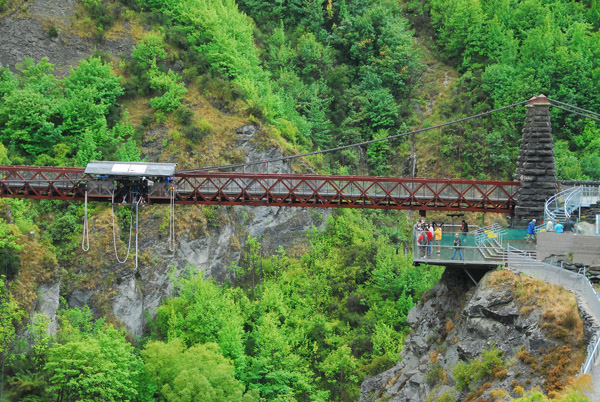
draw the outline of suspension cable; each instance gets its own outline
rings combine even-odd
[[[571,113],[596,121],[600,122],[600,118],[593,117],[589,115],[565,108],[557,105],[551,104],[550,104],[552,107]]]
[[[126,262],[128,258],[130,251],[132,234],[133,212],[133,205],[132,203],[130,214],[130,221],[129,238],[127,252],[124,260],[122,262],[119,258],[117,250],[116,241],[115,219],[114,208],[114,189],[112,193],[111,212],[112,222],[113,236],[113,240],[115,255],[118,262],[122,264]],[[137,215],[136,218],[137,220]]]
[[[88,193],[87,188],[85,192],[84,207],[84,218],[82,238],[82,250],[86,253],[89,249],[89,233],[88,210]]]
[[[557,104],[571,108],[597,117],[600,117],[600,113],[598,113],[585,109],[566,103],[556,100],[548,98],[549,101],[552,102],[557,103]]]
[[[488,115],[500,111],[504,110],[530,102],[531,98],[523,101],[495,109],[448,122],[443,123],[436,125],[389,136],[383,138],[360,142],[333,148],[288,156],[258,161],[254,161],[243,163],[209,167],[194,169],[182,170],[175,173],[178,174],[230,169],[248,166],[294,159],[314,155],[328,153],[361,146],[367,145],[378,142],[385,141],[410,135],[428,131],[463,122]]]

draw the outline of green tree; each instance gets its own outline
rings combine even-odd
[[[328,379],[328,381],[334,388],[339,399],[343,396],[344,389],[348,383],[356,383],[358,379],[355,373],[357,367],[356,360],[352,355],[351,350],[347,345],[342,345],[332,352],[327,357],[322,363],[321,367]]]
[[[183,340],[188,346],[213,342],[219,344],[222,355],[235,361],[237,373],[245,370],[244,337],[244,316],[239,305],[235,300],[235,292],[221,288],[213,281],[203,280],[199,273],[188,279],[181,280],[178,284],[178,296],[163,303],[158,309],[156,317],[157,325],[162,335],[169,340],[176,339]]]
[[[233,363],[221,355],[218,345],[212,343],[198,344],[186,349],[184,342],[176,338],[166,343],[155,341],[149,342],[142,352],[145,364],[150,380],[154,382],[160,400],[179,402],[194,401],[198,399],[216,401],[248,401],[256,399],[250,394],[244,394],[244,387],[235,379]]]
[[[124,94],[124,89],[121,83],[121,78],[113,73],[111,65],[107,63],[103,63],[99,57],[90,57],[89,59],[81,61],[75,70],[71,67],[70,74],[64,79],[65,93],[67,97],[77,96],[83,89],[93,90],[93,103],[104,107],[103,114],[107,114],[110,107],[116,106],[118,98]]]
[[[131,401],[138,400],[146,400],[146,388],[141,382],[143,371],[142,361],[136,354],[132,345],[126,341],[123,332],[115,329],[110,325],[92,321],[89,309],[81,311],[74,309],[68,309],[61,312],[61,326],[57,335],[58,342],[53,344],[48,350],[44,371],[48,377],[48,391],[56,395],[56,401],[81,400]]]

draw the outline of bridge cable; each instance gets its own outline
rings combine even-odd
[[[585,117],[592,120],[600,122],[600,118],[594,117],[593,117],[589,115],[565,108],[557,105],[551,104],[552,107],[562,110],[566,112],[572,113],[580,116]]]
[[[560,105],[568,107],[588,114],[593,115],[597,117],[600,117],[600,113],[598,113],[585,109],[566,103],[556,100],[548,98],[549,101],[552,102],[556,103]]]
[[[85,192],[84,207],[84,218],[82,238],[82,250],[86,253],[89,249],[89,233],[88,210],[88,193],[87,188]]]
[[[488,111],[432,126],[418,129],[377,139],[350,144],[328,149],[315,151],[265,160],[248,162],[236,164],[225,165],[183,170],[175,172],[175,174],[181,174],[219,170],[230,169],[255,165],[282,161],[320,154],[328,153],[347,149],[402,137],[441,128],[481,117],[527,103],[531,101],[531,98],[523,101]]]
[[[130,217],[130,221],[129,238],[127,252],[124,260],[122,261],[120,260],[117,252],[116,239],[115,221],[114,206],[114,189],[112,193],[111,212],[112,221],[113,237],[114,249],[116,258],[119,263],[122,264],[126,262],[128,258],[130,252],[132,232],[133,214],[133,203],[131,206]],[[136,218],[137,220],[137,215]]]

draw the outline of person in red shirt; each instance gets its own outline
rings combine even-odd
[[[425,257],[427,244],[428,242],[426,234],[424,231],[419,231],[417,237],[417,241],[419,253],[420,258],[421,257]]]
[[[434,235],[433,228],[430,224],[427,229],[426,234],[428,242],[427,251],[427,255],[428,257],[431,256],[432,250],[432,246],[434,238]]]

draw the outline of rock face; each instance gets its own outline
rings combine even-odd
[[[99,41],[93,38],[85,38],[74,34],[63,28],[68,26],[75,13],[75,0],[63,0],[59,2],[51,0],[35,0],[26,3],[18,10],[0,19],[0,66],[12,66],[23,61],[25,57],[31,58],[38,62],[44,57],[48,58],[49,62],[55,65],[55,71],[60,76],[66,75],[69,71],[70,66],[76,66],[80,60],[88,57],[93,53],[95,48],[110,54],[124,53],[129,54],[134,44],[133,38],[128,34],[119,35],[117,39],[105,38]],[[54,27],[58,34],[55,38],[48,34],[49,27]]]
[[[116,321],[121,322],[131,335],[138,336],[143,334],[147,316],[152,314],[164,298],[172,295],[173,287],[169,274],[179,277],[188,266],[220,281],[231,279],[232,272],[225,267],[239,260],[248,235],[262,238],[263,255],[273,255],[281,245],[289,252],[295,248],[301,248],[304,232],[314,226],[322,227],[329,211],[312,209],[265,207],[214,207],[210,210],[217,217],[210,223],[193,220],[200,215],[197,207],[177,206],[177,244],[174,253],[168,250],[166,237],[157,229],[161,224],[160,210],[141,211],[141,229],[137,268],[133,253],[126,264],[118,264],[114,256],[111,233],[96,234],[95,247],[105,249],[93,256],[82,254],[82,263],[77,272],[85,278],[90,278],[86,285],[74,284],[67,292],[68,304],[73,307],[88,305],[98,314],[112,312]],[[38,61],[45,57],[55,66],[55,72],[59,77],[68,74],[71,67],[92,55],[95,49],[114,55],[130,55],[134,42],[125,22],[123,31],[99,39],[86,32],[86,37],[75,34],[72,30],[86,31],[81,27],[76,27],[76,0],[32,0],[21,5],[19,9],[0,16],[0,65],[13,67],[28,57]],[[237,131],[237,147],[245,151],[247,161],[266,160],[281,157],[280,149],[273,147],[261,147],[252,140],[260,127],[248,124]],[[56,313],[61,283],[43,284],[39,289],[39,299],[36,311],[50,316],[52,330],[56,329]],[[276,162],[265,165],[251,165],[246,171],[264,171],[268,168],[268,173],[292,173],[289,163]],[[58,35],[54,37],[48,33],[52,26]],[[89,261],[95,257],[102,262]],[[151,160],[158,155],[147,155]],[[121,259],[126,254],[121,250]]]
[[[177,246],[174,252],[169,252],[167,238],[157,230],[161,223],[156,217],[148,216],[143,220],[143,229],[138,252],[140,256],[137,269],[130,263],[124,267],[115,265],[105,270],[102,277],[118,276],[118,281],[102,292],[113,295],[111,301],[113,315],[125,326],[129,333],[140,337],[143,333],[147,316],[151,316],[164,298],[172,295],[173,287],[169,273],[178,278],[190,266],[192,270],[202,272],[206,278],[212,277],[218,281],[233,280],[233,272],[226,267],[240,260],[244,243],[248,236],[260,237],[262,246],[262,255],[275,255],[280,245],[290,254],[294,254],[294,249],[300,247],[306,230],[324,226],[329,210],[320,209],[269,207],[213,207],[212,211],[217,215],[212,223],[200,223],[188,220],[185,215],[198,210],[199,206],[176,206],[176,215],[183,217],[174,223],[180,228],[177,237]],[[239,128],[237,147],[245,149],[247,161],[273,159],[282,156],[277,148],[261,149],[251,141],[259,128],[251,125]],[[92,292],[76,289],[68,300],[71,306],[80,306],[87,303],[98,310]],[[269,163],[269,173],[293,173],[288,164],[281,162]],[[250,167],[246,171],[258,168]]]
[[[520,350],[522,356],[527,356],[558,347],[561,343],[547,337],[540,326],[542,312],[538,309],[522,314],[520,305],[514,296],[515,289],[509,286],[487,286],[489,272],[475,287],[461,272],[447,270],[438,284],[425,294],[419,305],[412,309],[408,317],[412,332],[406,339],[400,362],[396,366],[381,374],[368,378],[361,384],[361,402],[381,400],[401,402],[422,402],[439,399],[444,394],[452,396],[456,401],[466,400],[469,392],[465,390],[458,390],[452,372],[457,363],[473,361],[485,350],[494,347],[503,352],[504,360],[509,362],[506,373],[502,373],[481,395],[485,399],[492,387],[510,391],[517,383],[526,389],[544,386],[544,378],[539,375],[529,375],[532,368],[516,357]]]

